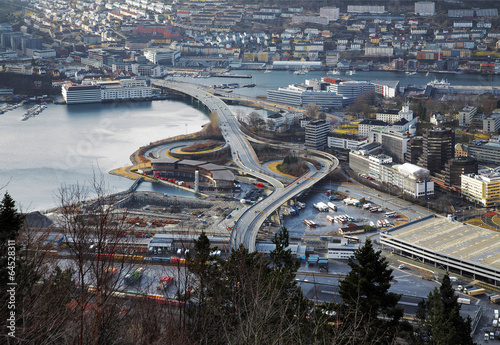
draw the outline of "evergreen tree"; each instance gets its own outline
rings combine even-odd
[[[430,335],[434,344],[439,345],[455,344],[468,345],[474,344],[470,335],[471,331],[471,321],[468,316],[466,320],[460,316],[460,305],[457,301],[458,297],[456,296],[450,281],[448,273],[446,273],[440,287],[433,290],[428,296],[428,300],[419,304],[419,313],[420,318],[424,317],[423,327],[422,325],[423,332]]]
[[[339,293],[343,301],[340,307],[345,326],[354,327],[354,331],[349,336],[355,338],[350,340],[359,343],[378,343],[391,342],[397,334],[403,312],[401,308],[396,307],[401,296],[397,294],[388,292],[392,278],[392,269],[388,268],[388,263],[385,258],[381,256],[381,252],[374,250],[370,239],[367,239],[366,243],[355,252],[355,259],[349,259],[351,270],[340,284]]]

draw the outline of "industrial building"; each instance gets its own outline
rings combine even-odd
[[[359,249],[359,243],[349,243],[347,238],[341,238],[340,241],[328,243],[328,259],[342,259],[347,260],[350,258],[354,258],[354,252]]]
[[[420,262],[468,277],[496,285],[500,284],[500,241],[500,234],[496,232],[468,224],[449,220],[443,217],[435,215],[431,215],[385,231],[380,234],[380,240],[384,249]]]

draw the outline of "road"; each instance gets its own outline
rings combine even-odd
[[[254,251],[257,234],[264,221],[285,202],[311,187],[338,166],[338,160],[332,155],[316,150],[307,150],[305,154],[316,159],[322,166],[319,170],[313,169],[304,176],[286,187],[277,179],[265,173],[261,166],[255,153],[246,136],[241,130],[238,122],[227,105],[219,98],[206,91],[204,87],[199,85],[160,80],[152,80],[152,84],[178,91],[197,99],[208,107],[212,113],[217,114],[222,135],[231,148],[231,152],[234,163],[244,172],[268,183],[273,186],[273,193],[266,198],[250,207],[236,221],[231,234],[231,247],[236,248],[242,244],[250,251]],[[287,148],[293,148],[301,152],[301,147],[287,144]],[[270,144],[276,146],[280,145]]]

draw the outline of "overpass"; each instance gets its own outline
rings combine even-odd
[[[212,112],[217,114],[222,135],[231,148],[232,159],[242,171],[265,181],[274,187],[274,191],[268,197],[248,208],[235,223],[231,235],[230,247],[235,248],[242,244],[250,251],[254,251],[257,234],[264,221],[285,202],[311,187],[339,165],[337,158],[324,152],[315,150],[306,150],[305,153],[315,158],[321,165],[320,169],[313,168],[305,175],[286,187],[278,180],[262,172],[261,168],[256,155],[249,142],[249,138],[241,131],[238,121],[232,114],[227,105],[218,97],[204,90],[203,86],[192,84],[160,80],[152,80],[153,85],[169,89],[189,96],[201,102]],[[299,147],[291,144],[280,145],[301,151]]]

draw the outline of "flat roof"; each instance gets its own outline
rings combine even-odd
[[[449,220],[441,216],[433,215],[406,224],[387,231],[386,234],[402,241],[408,242],[448,256],[470,261],[497,269],[500,269],[500,233],[469,224]]]

